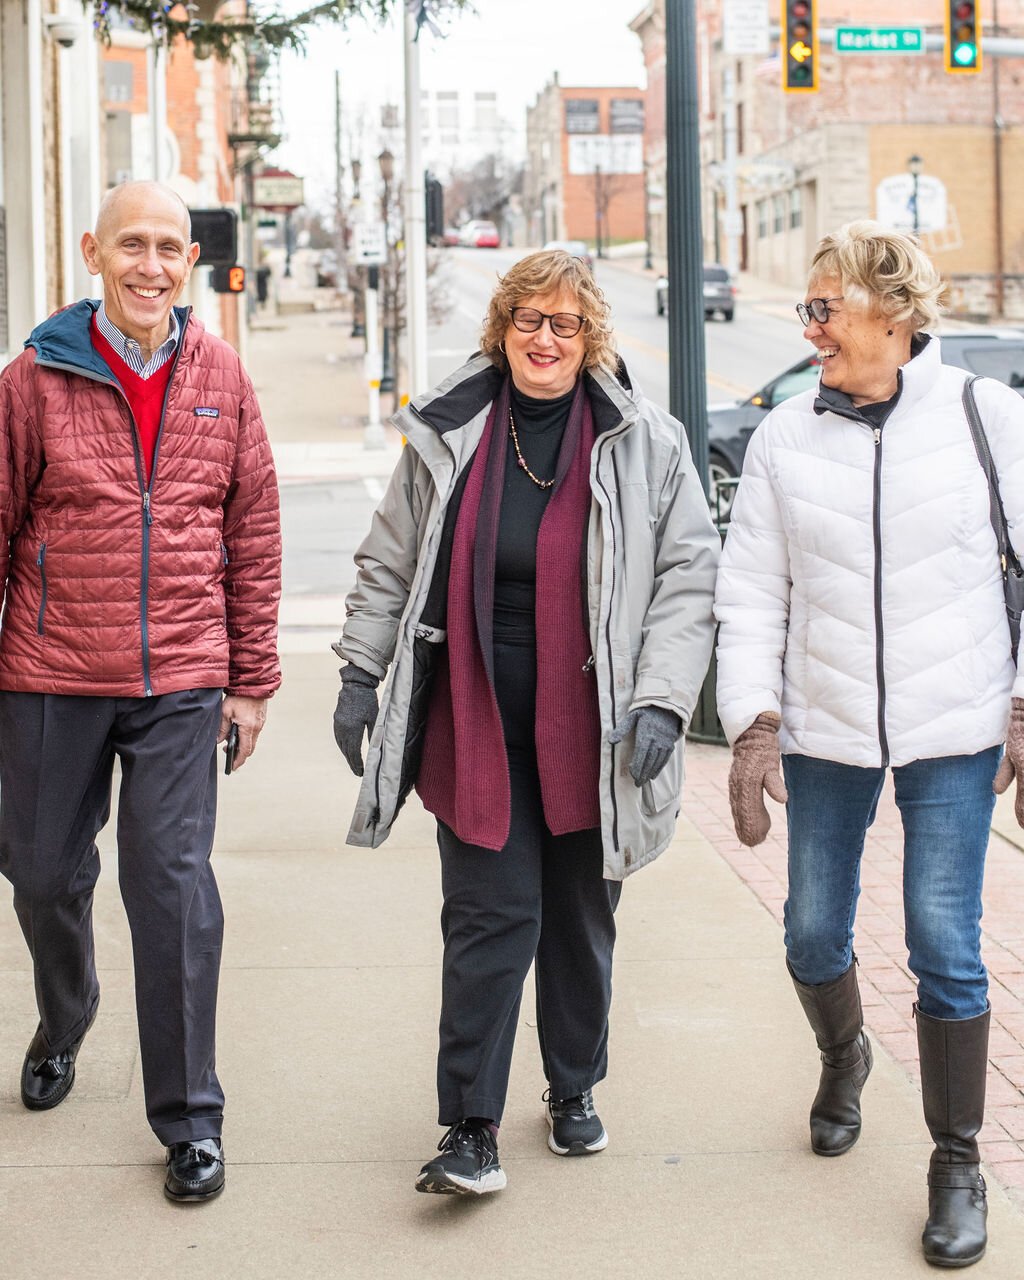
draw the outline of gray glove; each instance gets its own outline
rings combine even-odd
[[[333,718],[335,740],[355,776],[363,776],[362,746],[364,735],[369,735],[372,731],[378,715],[378,702],[376,690],[380,682],[379,678],[351,663],[340,669],[342,684]]]
[[[682,721],[676,713],[657,706],[644,706],[630,711],[620,726],[608,735],[608,741],[613,744],[620,742],[631,732],[635,731],[635,743],[629,769],[635,783],[639,787],[653,780],[664,768],[671,756],[676,743],[682,731]]]

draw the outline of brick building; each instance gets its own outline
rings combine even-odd
[[[190,42],[179,38],[154,67],[151,41],[138,32],[122,27],[113,30],[111,45],[102,51],[103,191],[125,180],[153,177],[154,171],[175,188],[191,208],[231,205],[236,199],[233,159],[228,140],[238,77],[234,63],[213,58],[197,59]],[[208,328],[239,346],[239,303],[235,295],[216,295],[209,289],[206,268],[198,268],[183,300],[191,303]],[[158,76],[160,126],[153,130],[153,75]],[[155,135],[159,152],[158,163],[154,166],[153,151]]]
[[[907,164],[912,156],[921,158],[921,191],[935,198],[922,227],[922,242],[952,286],[955,309],[972,315],[1024,317],[1024,59],[984,54],[981,74],[952,76],[944,71],[941,50],[911,55],[837,53],[824,38],[820,47],[818,93],[785,94],[777,39],[767,56],[727,57],[722,48],[722,0],[698,0],[697,14],[706,258],[725,257],[722,179],[728,120],[735,119],[737,191],[740,215],[739,256],[743,266],[761,276],[801,290],[813,247],[824,233],[855,217],[895,217],[892,193],[912,189]],[[942,11],[932,0],[903,0],[896,18],[891,0],[818,0],[819,25],[823,33],[844,24],[921,26],[929,36],[942,37]],[[664,93],[664,0],[652,0],[630,25],[642,41],[651,97]],[[999,36],[1024,37],[1024,0],[998,0]],[[663,181],[664,130],[648,104],[648,143],[653,183]],[[734,87],[734,115],[729,111],[724,90],[730,78]],[[654,252],[664,255],[664,242],[654,235]],[[985,37],[997,34],[986,20]]]
[[[632,241],[644,239],[644,136],[645,92],[629,87],[562,87],[556,75],[527,113],[527,162],[524,178],[524,202],[531,242],[539,244],[551,239],[578,239],[604,246],[615,241]]]

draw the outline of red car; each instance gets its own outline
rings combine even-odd
[[[500,244],[500,236],[494,223],[486,220],[471,220],[460,231],[459,242],[462,246],[482,248],[498,248]]]

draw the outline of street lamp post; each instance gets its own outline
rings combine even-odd
[[[351,333],[351,337],[366,337],[365,313],[366,289],[366,268],[357,266],[351,278],[353,297],[353,323]],[[358,206],[360,202],[361,161],[354,157],[351,162],[351,170],[353,185],[353,205]]]
[[[913,179],[912,206],[913,220],[913,231],[915,236],[919,235],[920,227],[919,200],[919,177],[922,171],[924,162],[922,158],[915,153],[908,158],[907,167]]]
[[[382,217],[389,260],[385,266],[385,278],[387,285],[384,295],[383,320],[383,356],[380,389],[385,392],[395,392],[394,348],[396,335],[393,331],[394,325],[395,297],[397,290],[397,266],[391,259],[391,247],[389,233],[390,195],[394,172],[394,155],[386,148],[377,156],[383,186],[382,197]]]

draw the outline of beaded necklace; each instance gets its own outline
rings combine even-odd
[[[524,471],[534,484],[543,490],[551,487],[555,482],[555,478],[541,480],[529,467],[521,450],[512,412],[511,405],[509,411],[509,422],[510,432],[519,467]]]

